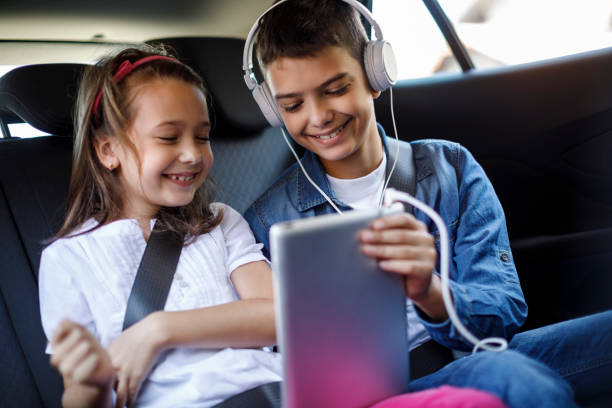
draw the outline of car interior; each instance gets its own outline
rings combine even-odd
[[[399,81],[394,87],[394,111],[400,140],[448,139],[466,146],[485,169],[500,199],[506,215],[513,256],[529,309],[525,330],[612,308],[612,167],[609,163],[612,152],[612,47],[530,63]],[[72,157],[72,111],[83,63],[55,63],[21,66],[0,77],[0,125],[5,135],[9,123],[25,122],[51,135],[29,139],[6,137],[0,139],[0,235],[3,248],[0,252],[0,320],[2,327],[0,362],[4,374],[0,380],[0,407],[60,407],[63,382],[44,351],[46,339],[41,326],[37,288],[37,273],[42,249],[60,226],[64,217]],[[179,59],[200,73],[209,89],[213,116],[212,147],[216,159],[211,175],[217,186],[216,199],[242,212],[294,161],[278,130],[269,126],[243,83],[242,56],[244,37],[202,35],[147,39],[151,43],[162,43],[172,47]],[[387,129],[392,129],[389,96],[386,92],[376,102],[376,119]],[[612,392],[596,401],[578,401],[584,407],[612,406]],[[258,1],[262,9],[270,2]]]

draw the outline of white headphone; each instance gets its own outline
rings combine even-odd
[[[382,31],[370,12],[364,5],[355,0],[341,0],[354,8],[367,20],[374,30],[376,39],[367,41],[364,52],[364,64],[367,78],[373,90],[378,91],[383,91],[395,84],[397,76],[396,58],[390,44],[383,39]],[[283,0],[268,8],[256,21],[246,38],[243,59],[244,80],[265,117],[273,127],[283,127],[282,117],[277,107],[276,102],[266,82],[258,83],[253,70],[252,58],[255,35],[259,28],[261,20],[270,10],[290,0]]]

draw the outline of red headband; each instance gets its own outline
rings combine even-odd
[[[166,56],[157,55],[153,55],[139,59],[133,63],[128,60],[126,60],[120,64],[112,79],[114,83],[118,83],[123,79],[137,67],[151,61],[158,60],[166,60],[178,63],[182,63],[174,58]],[[92,109],[92,113],[95,118],[98,112],[98,108],[102,97],[102,90],[101,88],[95,99]]]

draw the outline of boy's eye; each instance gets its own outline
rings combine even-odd
[[[326,93],[330,95],[341,95],[345,93],[346,93],[350,86],[350,84],[347,84],[339,88],[336,88],[328,90]]]
[[[282,105],[282,107],[284,111],[289,113],[294,112],[301,106],[301,101],[300,103],[296,103],[287,105]]]
[[[203,143],[209,143],[210,141],[210,137],[208,136],[197,136],[196,139],[198,142]]]

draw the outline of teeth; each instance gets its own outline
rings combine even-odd
[[[328,140],[335,137],[344,129],[344,125],[343,125],[333,132],[327,135],[315,136],[323,140]]]
[[[174,180],[181,181],[189,181],[194,179],[195,177],[194,175],[186,177],[173,175],[170,175],[169,177]]]

